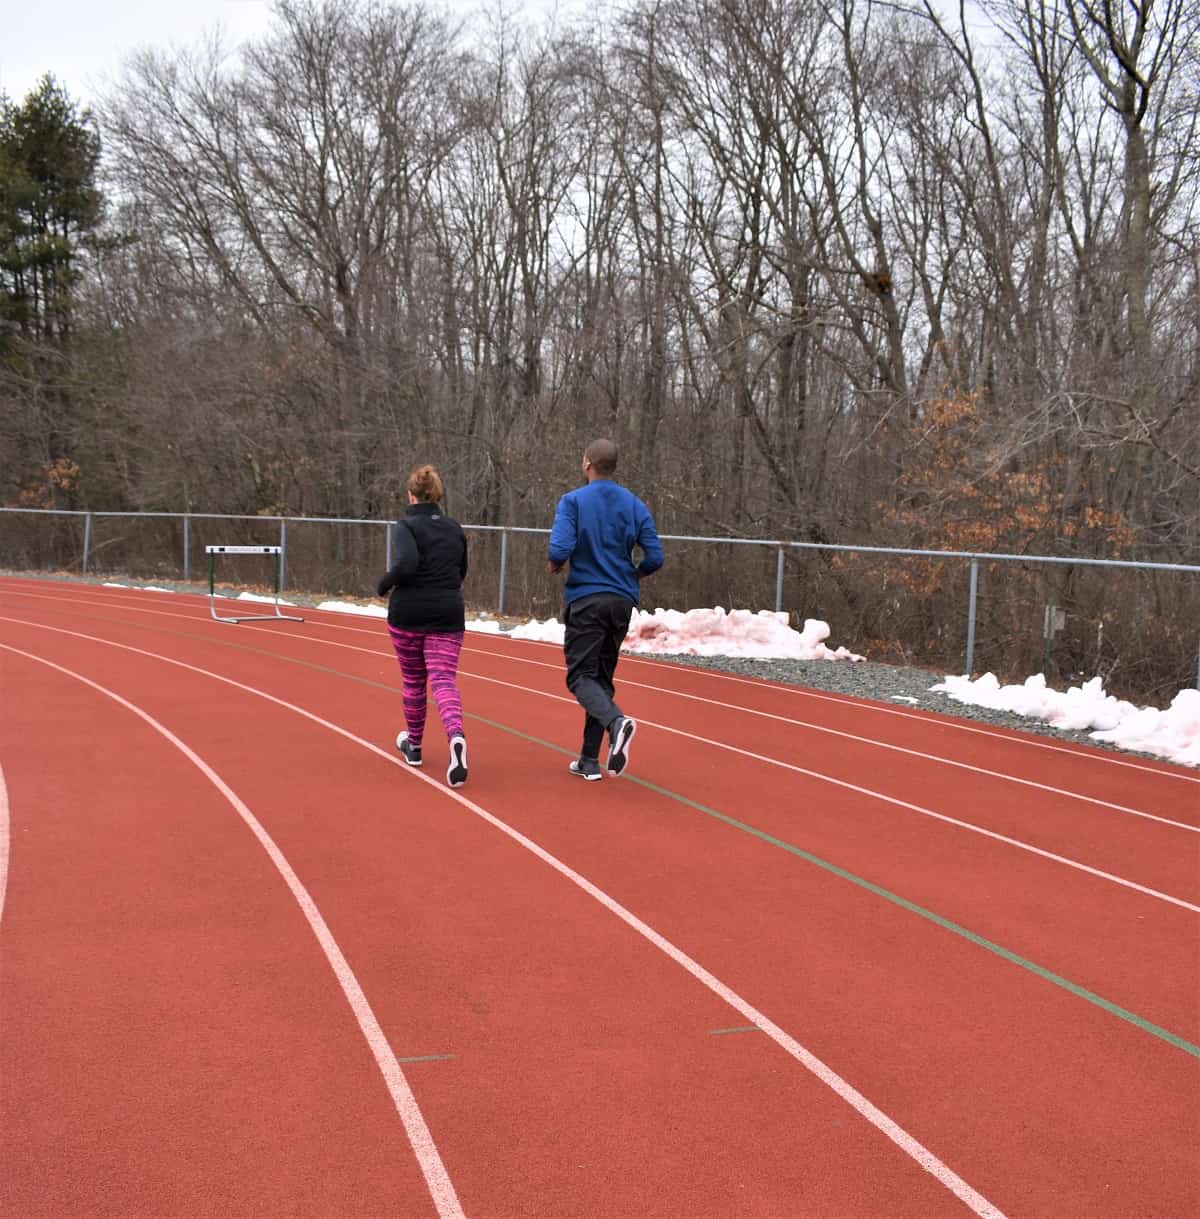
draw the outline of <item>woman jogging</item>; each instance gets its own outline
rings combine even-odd
[[[461,787],[468,778],[467,752],[460,695],[455,681],[465,628],[462,583],[468,569],[466,537],[460,525],[442,512],[443,484],[435,468],[428,464],[413,469],[407,484],[409,505],[405,517],[393,526],[394,563],[378,583],[378,595],[388,597],[388,632],[401,669],[403,707],[407,728],[396,737],[396,746],[408,766],[423,766],[422,747],[427,707],[427,684],[431,687],[449,743],[447,781],[451,787]]]

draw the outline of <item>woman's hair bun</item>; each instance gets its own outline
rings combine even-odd
[[[408,480],[407,489],[420,503],[440,503],[443,496],[443,486],[442,481],[435,468],[427,463],[413,468]]]

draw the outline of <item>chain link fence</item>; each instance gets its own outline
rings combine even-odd
[[[875,660],[964,673],[993,672],[1006,681],[1039,671],[1059,684],[1101,675],[1109,692],[1137,700],[1168,698],[1185,685],[1200,685],[1200,565],[788,542],[776,539],[742,539],[663,535],[667,565],[641,588],[643,609],[717,607],[785,611],[794,627],[811,617],[830,622],[834,642]],[[391,562],[390,521],[325,518],[93,512],[0,508],[0,566],[13,571],[72,573],[199,584],[205,577],[205,545],[278,545],[283,548],[282,587],[317,596],[372,598],[377,579]],[[545,571],[547,529],[465,525],[472,546],[465,596],[471,609],[520,618],[561,617],[562,580]],[[248,565],[221,574],[252,584],[257,574]]]

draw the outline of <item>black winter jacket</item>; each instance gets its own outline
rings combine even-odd
[[[388,620],[390,625],[402,629],[441,632],[457,632],[466,629],[462,585],[468,569],[466,536],[460,525],[451,518],[444,515],[437,504],[419,503],[408,507],[406,516],[392,527],[393,565],[378,583],[378,595],[389,595]]]

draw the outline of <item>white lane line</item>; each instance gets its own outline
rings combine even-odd
[[[422,1171],[440,1219],[464,1219],[457,1195],[417,1102],[358,981],[316,905],[278,846],[244,802],[202,758],[177,736],[141,708],[111,690],[74,671],[49,660],[2,643],[0,647],[65,674],[103,694],[136,715],[178,749],[220,791],[262,845],[300,907],[342,989],[379,1068]]]
[[[622,685],[677,697],[839,737],[869,746],[889,750],[1086,803],[1200,835],[1200,826],[1182,822],[1066,789],[1026,779],[922,751],[885,742],[815,723],[671,689],[622,678]],[[392,652],[329,640],[313,641],[310,635],[285,629],[270,632],[274,635],[391,658]],[[561,665],[498,653],[484,648],[465,649],[465,655],[476,654],[561,671]],[[490,681],[499,681],[460,668],[460,674]],[[546,692],[544,696],[568,702],[574,701]],[[517,686],[525,691],[532,688]]]
[[[1085,762],[1117,766],[1184,782],[1200,784],[1200,777],[1178,769],[1168,770],[1133,761],[1098,748],[1087,752],[1052,743],[1016,729],[1006,733],[965,723],[949,714],[932,711],[921,715],[850,696],[831,695],[810,689],[763,679],[751,679],[719,671],[658,661],[630,653],[622,653],[622,663],[678,673],[682,670],[705,677],[786,694],[790,696],[834,703],[844,708],[893,715],[926,726],[934,724],[953,730],[984,736],[994,740],[1060,753]],[[481,642],[497,637],[468,633],[469,646],[463,651],[560,670],[561,666],[479,646]],[[375,636],[377,632],[358,623],[327,620],[316,615],[323,612],[332,618],[345,617],[334,611],[314,611],[309,624],[352,633]],[[117,605],[137,612],[190,620],[191,615],[155,610],[112,597],[90,602],[73,597],[72,604]],[[1198,832],[1200,828],[1068,791],[1068,796]],[[534,640],[511,640],[507,643],[559,650],[556,645]],[[870,738],[844,733],[852,739],[886,748],[902,749]],[[918,754],[923,757],[954,766],[970,766],[935,754]],[[704,700],[699,696],[643,684],[642,688]],[[29,597],[60,600],[48,594],[35,594],[5,586],[6,590]],[[291,637],[312,639],[311,635],[277,631]],[[751,710],[740,705],[719,703],[743,711]],[[1012,778],[1000,772],[980,771],[1004,778]],[[819,730],[834,731],[819,725],[808,725]],[[623,684],[642,685],[623,678]],[[799,724],[806,722],[778,718]],[[1013,778],[1013,782],[1033,782]]]
[[[995,740],[1063,754],[1078,760],[1111,765],[1194,784],[1200,784],[1200,776],[1181,770],[1154,766],[1124,758],[1097,747],[1085,747],[1086,751],[1038,738],[1016,727],[1005,732],[966,723],[954,717],[953,710],[928,710],[923,715],[848,695],[834,695],[812,689],[762,679],[757,680],[696,666],[680,666],[623,653],[621,658],[637,664],[672,670],[683,667],[706,676],[736,683],[782,692],[788,695],[834,703],[843,707],[894,716],[924,725],[937,724],[956,731],[985,736]]]
[[[2,765],[0,768],[0,922],[3,918],[10,856],[10,814],[8,794]]]
[[[1136,770],[1165,779],[1177,779],[1186,783],[1200,784],[1200,776],[1177,769],[1168,770],[1132,760],[1098,748],[1086,752],[1064,745],[1058,745],[1017,729],[1003,733],[954,718],[954,713],[930,711],[920,715],[898,707],[890,707],[849,695],[829,695],[820,691],[767,679],[744,678],[734,673],[660,661],[631,652],[621,652],[622,663],[664,670],[671,673],[687,672],[760,690],[772,690],[795,698],[812,698],[856,711],[871,712],[908,719],[922,725],[936,724],[941,727],[1005,742],[1010,745],[1022,745],[1065,755],[1079,761]],[[313,609],[309,627],[326,627],[332,630],[344,630],[356,635],[376,635],[377,631],[357,623],[332,621],[346,616],[330,609]],[[505,652],[494,652],[479,646],[481,641],[505,637],[468,632],[465,651],[552,668],[561,668],[561,664],[550,664]],[[72,597],[72,605],[120,606],[136,613],[152,613],[167,618],[191,618],[191,614],[167,613],[112,596],[89,602]],[[561,653],[560,646],[533,639],[505,640],[506,644],[527,646],[531,649],[551,649]],[[40,596],[49,601],[62,601],[61,597],[30,592],[4,585],[5,590],[21,596],[34,597]],[[859,737],[874,744],[881,744],[870,737]],[[927,755],[945,762],[951,761],[938,755]],[[312,638],[295,634],[293,638]],[[292,634],[278,630],[276,634]],[[1088,796],[1079,796],[1080,800],[1087,800]],[[326,613],[328,618],[317,616]]]
[[[951,730],[984,736],[998,741],[1064,754],[1074,759],[1136,770],[1163,778],[1179,780],[1187,783],[1200,784],[1200,776],[1179,768],[1168,769],[1151,765],[1115,755],[1110,751],[1094,747],[1083,750],[1045,740],[1015,727],[1007,732],[967,723],[953,717],[953,711],[928,710],[921,714],[848,695],[830,694],[813,689],[763,678],[756,679],[698,666],[674,664],[633,653],[621,652],[621,663],[654,668],[676,673],[682,670],[710,679],[781,693],[792,697],[833,703],[844,708],[893,716],[923,725],[937,724]],[[467,636],[474,646],[470,650],[506,659],[510,654],[491,651],[478,645],[497,636],[480,634]],[[559,649],[556,645],[537,640],[511,640],[512,644]],[[320,620],[318,624],[326,626],[341,625]]]
[[[612,897],[529,838],[465,796],[428,775],[406,766],[401,759],[338,725],[281,698],[228,677],[176,659],[90,635],[30,622],[21,624],[70,635],[158,660],[211,678],[280,706],[366,749],[465,808],[526,849],[603,906],[753,1024],[758,1026],[783,1050],[801,1064],[982,1219],[1006,1219],[1002,1212],[820,1059],[706,969]]]
[[[739,713],[746,714],[842,738],[874,747],[888,750],[1076,800],[1195,833],[1200,834],[1200,825],[1185,823],[1080,793],[937,755],[864,736],[815,723],[684,692],[622,678],[622,686],[646,690],[669,695]],[[539,661],[522,661],[542,667],[560,669],[562,667]],[[501,659],[506,659],[500,654],[481,649],[471,649]]]
[[[1190,911],[1200,914],[1200,906],[1174,896],[986,828],[877,791],[772,757],[760,754],[650,720],[638,716],[639,723],[688,739],[831,784],[980,835]],[[575,699],[460,669],[459,675],[575,706]],[[331,646],[375,656],[387,655],[381,651],[327,640],[321,642],[322,646]],[[274,632],[300,639],[307,637],[286,632]],[[1180,825],[1190,831],[1192,826]]]
[[[852,791],[981,835],[1160,900],[1200,914],[1200,906],[1165,893],[1010,837],[901,799],[806,768],[643,718],[637,716],[639,725],[652,727],[702,744],[746,757]],[[575,705],[575,700],[513,683],[468,672],[464,674],[479,680]]]
[[[1199,905],[986,828],[830,775],[689,732],[638,716],[638,722],[705,745],[742,756],[848,790],[991,839],[1150,897],[1200,914]],[[460,669],[462,676],[575,706],[575,699]],[[318,642],[323,646],[332,646],[380,657],[387,654],[381,651],[327,640]],[[0,617],[0,621],[10,621],[71,635],[79,633],[38,623]],[[274,632],[310,642],[305,635]],[[78,635],[90,639],[96,637]]]

